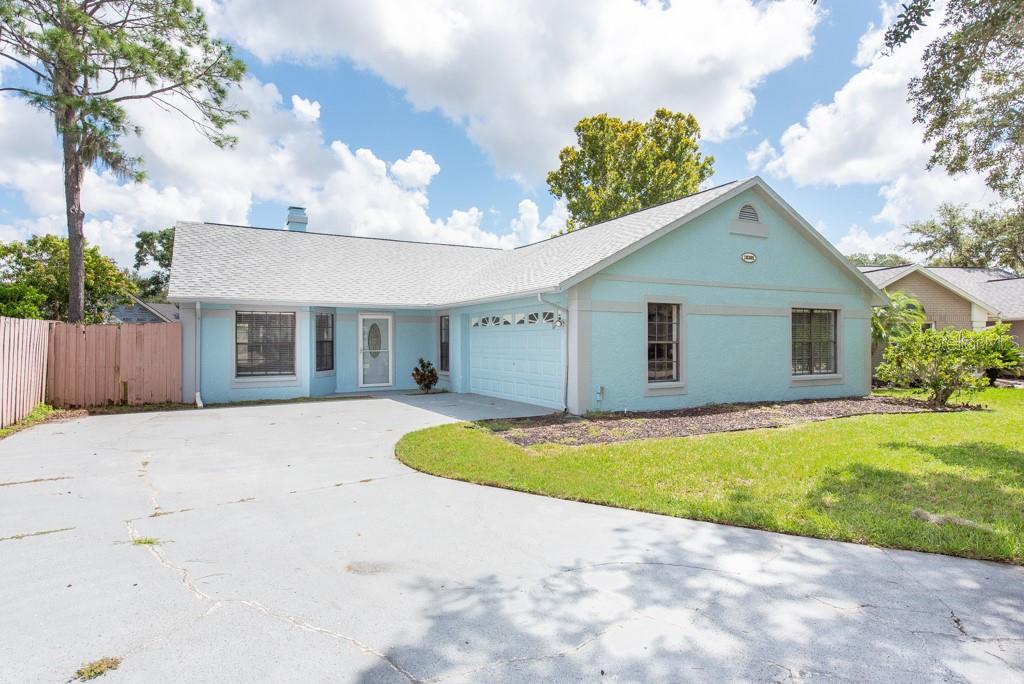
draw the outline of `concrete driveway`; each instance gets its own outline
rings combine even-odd
[[[124,660],[103,682],[722,681],[840,680],[1005,682],[1024,678],[1024,572],[1022,568],[800,538],[574,503],[444,480],[413,472],[393,459],[393,445],[403,432],[455,419],[528,413],[531,407],[470,396],[442,395],[95,417],[39,426],[0,442],[0,682],[66,682],[82,663],[111,655]],[[131,538],[154,537],[159,545],[132,545]]]

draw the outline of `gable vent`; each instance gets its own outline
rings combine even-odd
[[[749,204],[744,204],[739,212],[738,218],[742,221],[759,222],[759,216],[755,208]]]

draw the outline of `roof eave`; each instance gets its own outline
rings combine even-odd
[[[898,276],[888,280],[881,287],[887,287],[892,284],[913,273],[919,273],[953,292],[964,299],[978,306],[994,317],[998,317],[1002,314],[998,309],[974,295],[935,273],[925,266],[916,264]]]

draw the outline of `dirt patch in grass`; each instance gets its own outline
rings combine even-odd
[[[786,402],[712,405],[697,408],[650,412],[599,413],[581,417],[559,414],[525,418],[479,421],[479,425],[520,446],[528,446],[545,443],[579,445],[653,438],[676,437],[763,428],[772,428],[855,415],[926,412],[933,410],[922,401],[910,398],[872,396],[870,397]],[[942,411],[957,411],[977,409],[969,406],[950,406]]]

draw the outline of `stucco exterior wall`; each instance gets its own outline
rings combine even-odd
[[[972,317],[972,303],[945,287],[918,272],[914,272],[886,286],[886,291],[891,292],[900,291],[917,298],[925,309],[925,321],[934,323],[936,328],[949,328],[970,329],[975,326]]]
[[[279,399],[367,391],[358,385],[358,313],[391,314],[395,332],[393,336],[394,389],[416,389],[410,373],[421,355],[437,364],[436,313],[429,311],[395,311],[365,309],[212,305],[203,305],[201,312],[201,395],[205,403],[233,402],[255,399]],[[296,313],[296,373],[294,377],[234,378],[234,314],[236,310],[251,311],[292,311]],[[315,312],[335,313],[335,367],[333,371],[319,373],[314,370],[315,352]],[[192,340],[191,329],[183,331],[186,345]],[[194,366],[188,365],[184,373],[194,372]],[[191,401],[193,396],[185,395],[185,401]],[[192,391],[194,383],[187,383]]]
[[[1010,333],[1015,339],[1018,345],[1024,346],[1024,320],[1017,320],[1013,321],[1010,321],[1011,325]]]
[[[619,261],[578,286],[570,295],[578,324],[569,326],[579,365],[570,365],[572,410],[644,410],[703,405],[710,403],[864,395],[870,391],[870,302],[868,290],[785,219],[772,211],[765,199],[751,190]],[[838,309],[838,373],[833,377],[793,378],[791,370],[791,308],[809,306]],[[681,356],[684,360],[681,386],[666,388],[646,383],[646,305],[648,301],[679,302],[682,313]],[[741,205],[754,204],[767,235],[763,237],[736,234],[730,229]],[[739,257],[747,251],[757,255],[756,263],[746,263]]]

